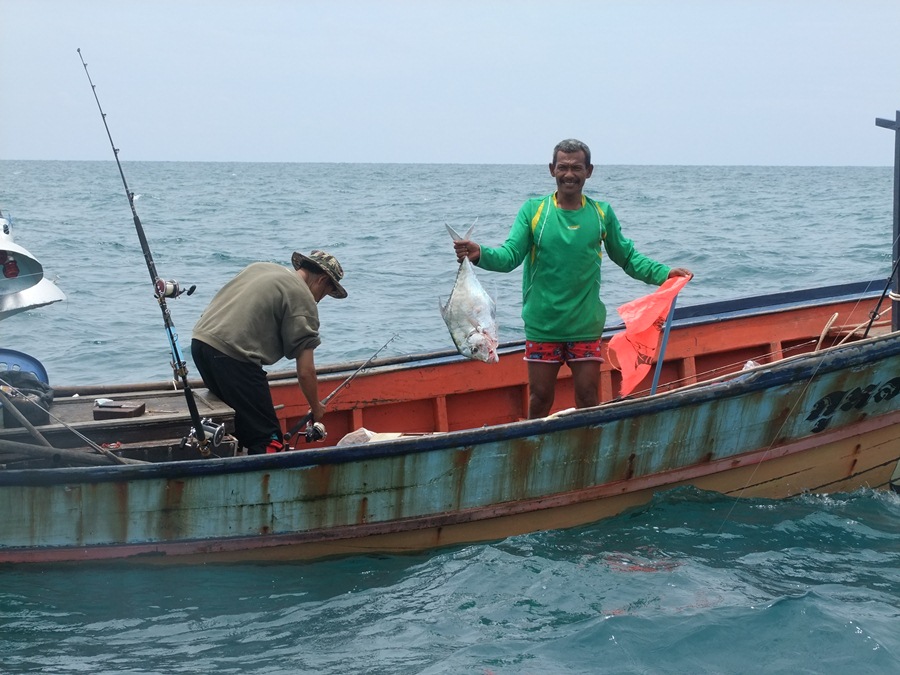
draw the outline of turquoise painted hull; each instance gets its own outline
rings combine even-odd
[[[725,378],[645,398],[618,402],[538,420],[350,446],[259,456],[135,465],[0,471],[0,563],[122,559],[156,562],[296,559],[373,550],[411,550],[501,537],[532,530],[581,524],[648,500],[654,492],[685,484],[741,496],[787,497],[807,491],[831,492],[886,485],[900,455],[900,334],[892,334],[784,360]]]

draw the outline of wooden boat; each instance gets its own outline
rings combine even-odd
[[[619,372],[603,366],[600,407],[574,412],[572,388],[563,368],[554,415],[526,421],[527,383],[521,344],[504,345],[498,365],[471,361],[449,352],[376,360],[333,400],[326,417],[327,439],[278,454],[201,459],[179,443],[190,421],[181,392],[159,387],[57,388],[50,423],[33,427],[55,448],[28,454],[7,454],[6,470],[0,472],[0,563],[125,559],[149,562],[196,562],[297,559],[373,551],[413,551],[591,522],[648,501],[655,492],[688,484],[738,497],[784,498],[807,492],[834,492],[887,486],[900,456],[900,333],[891,330],[889,309],[864,335],[884,282],[840,286],[678,309],[672,327],[656,393],[616,400]],[[270,383],[285,431],[307,412],[292,373],[275,373]],[[143,403],[143,415],[93,419],[98,396],[120,403],[128,411]],[[333,390],[362,364],[356,363],[323,368],[321,391]],[[119,464],[86,448],[74,430],[135,463]],[[229,421],[229,409],[199,389],[204,414]],[[0,442],[27,444],[26,429],[2,429]],[[68,466],[87,456],[96,466]]]
[[[649,501],[656,492],[686,485],[739,497],[784,498],[808,492],[838,492],[900,484],[900,288],[897,278],[900,244],[895,244],[891,300],[881,307],[888,287],[882,282],[833,286],[678,309],[649,393],[649,373],[635,395],[620,397],[620,373],[604,365],[600,381],[601,406],[573,411],[573,388],[563,368],[552,415],[527,421],[528,388],[521,343],[502,346],[498,364],[469,361],[450,351],[409,356],[333,366],[320,371],[320,391],[327,393],[359,374],[328,406],[326,439],[274,455],[236,456],[226,440],[232,412],[197,384],[182,378],[217,445],[217,456],[201,459],[189,441],[194,419],[183,393],[168,384],[102,388],[58,387],[47,419],[34,423],[14,405],[3,406],[23,427],[0,429],[0,563],[124,560],[155,563],[290,560],[379,551],[414,551],[592,522]],[[285,432],[308,412],[293,373],[275,373],[270,386]],[[900,137],[896,138],[894,241],[900,243]],[[878,125],[900,130],[900,110],[896,122],[877,120]]]

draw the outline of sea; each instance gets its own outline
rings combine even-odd
[[[689,488],[658,493],[650,504],[587,526],[405,555],[360,555],[314,562],[157,567],[137,565],[0,567],[0,673],[368,673],[401,674],[746,673],[900,673],[900,496],[870,489],[778,501],[730,498]],[[324,249],[344,265],[347,300],[323,299],[317,365],[366,359],[393,337],[381,357],[453,349],[439,312],[458,271],[446,224],[488,246],[502,243],[524,199],[553,191],[547,165],[342,164],[131,162],[122,154],[122,174],[114,161],[0,161],[0,211],[11,218],[14,241],[36,257],[68,299],[9,317],[0,324],[0,346],[27,352],[43,362],[54,385],[169,381],[173,355],[147,263],[186,292],[166,302],[177,350],[193,372],[189,351],[191,328],[217,289],[251,261],[290,263],[291,252]],[[677,303],[687,305],[853,281],[884,288],[891,271],[892,167],[597,166],[585,192],[612,205],[627,236],[648,256],[695,272]],[[502,341],[521,339],[521,273],[480,273],[478,278],[496,301]],[[601,293],[614,325],[617,306],[651,291],[606,260]],[[148,241],[145,255],[136,231],[135,214]],[[133,215],[125,189],[134,193]]]

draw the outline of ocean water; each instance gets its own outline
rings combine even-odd
[[[197,291],[167,302],[188,364],[191,328],[217,289],[246,265],[259,259],[288,265],[292,251],[321,248],[335,254],[344,266],[347,300],[325,299],[320,306],[323,345],[316,351],[318,364],[366,358],[398,332],[383,356],[453,348],[437,307],[453,287],[457,266],[445,222],[462,231],[475,222],[474,239],[489,245],[502,243],[524,198],[549,193],[554,187],[546,166],[157,163],[122,163],[159,274]],[[587,193],[612,203],[625,232],[643,253],[669,264],[689,267],[696,276],[678,298],[681,305],[850,281],[886,279],[891,267],[892,174],[890,168],[642,167],[596,167]],[[172,379],[168,339],[115,162],[0,162],[0,210],[12,215],[15,241],[40,258],[48,278],[55,279],[69,300],[8,318],[0,324],[3,345],[35,355],[46,365],[52,384],[123,383]],[[520,271],[508,274],[480,273],[481,282],[497,300],[501,340],[522,339]],[[610,310],[610,322],[618,322],[614,308],[652,289],[606,263],[602,295]]]
[[[662,493],[648,506],[584,528],[541,533],[408,556],[359,556],[310,563],[156,568],[124,565],[0,568],[0,672],[93,673],[888,673],[900,671],[900,502],[892,493],[867,491],[780,501],[730,499],[690,489]],[[384,356],[451,348],[437,305],[453,285],[457,268],[444,222],[464,230],[475,221],[475,239],[489,245],[502,242],[523,199],[553,190],[544,165],[352,165],[129,162],[123,153],[123,166],[160,275],[197,290],[168,303],[182,348],[188,353],[191,327],[217,289],[248,263],[259,259],[289,264],[291,251],[323,248],[337,255],[345,269],[349,299],[323,301],[320,364],[366,358],[396,333]],[[597,166],[587,192],[610,202],[640,251],[670,264],[690,267],[696,276],[678,299],[682,305],[848,281],[873,280],[880,289],[891,270],[891,169],[887,167],[671,167]],[[6,319],[0,326],[2,345],[38,356],[56,384],[119,383],[171,379],[168,344],[116,163],[0,161],[0,210],[12,216],[15,240],[38,257],[69,299]],[[481,274],[481,281],[497,300],[502,340],[521,339],[520,274]],[[607,263],[602,295],[611,309],[649,290]]]
[[[362,556],[300,564],[173,567],[91,566],[0,569],[0,670],[10,673],[375,673],[384,674],[711,673],[895,674],[900,663],[900,549],[897,542],[900,502],[895,494],[866,492],[825,497],[806,496],[787,502],[735,501],[689,489],[660,494],[652,504],[591,526],[407,556]]]

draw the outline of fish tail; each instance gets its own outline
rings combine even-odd
[[[460,241],[464,238],[458,234],[449,224],[445,223],[445,227],[446,227],[450,235],[454,241]]]
[[[477,216],[473,223],[467,230],[464,235],[460,235],[455,229],[445,222],[445,226],[454,241],[470,240],[472,234],[474,230],[476,224],[478,220]]]
[[[473,232],[478,221],[479,217],[476,217],[475,221],[473,223],[467,230],[464,236],[465,241],[466,240],[471,240],[471,236]]]

